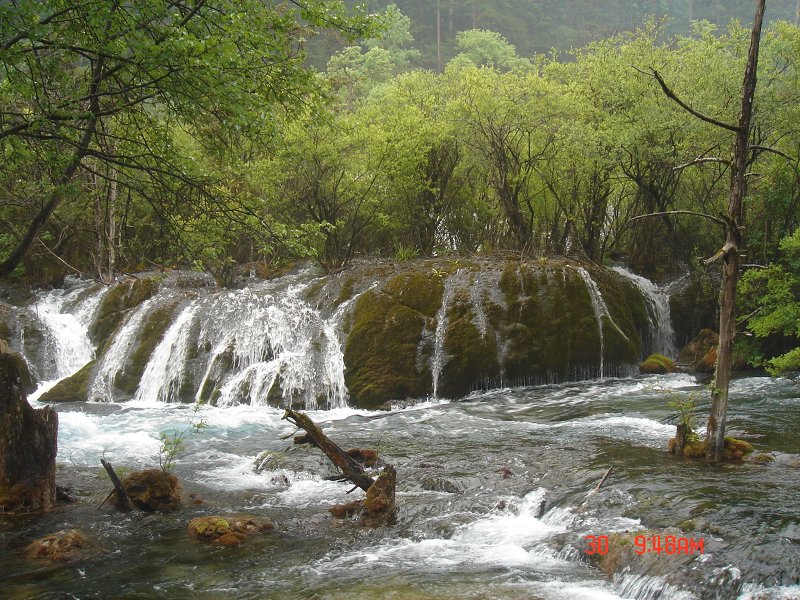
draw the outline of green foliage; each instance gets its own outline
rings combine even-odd
[[[685,438],[687,443],[700,443],[700,436],[696,429],[697,427],[695,411],[696,409],[696,403],[699,393],[693,392],[686,396],[670,390],[664,390],[668,399],[667,403],[669,407],[676,411],[679,425],[683,425],[686,431]]]
[[[755,338],[754,342],[763,357],[762,364],[774,375],[800,369],[800,320],[800,229],[780,241],[781,260],[765,269],[753,269],[744,273],[739,283],[740,309],[747,317],[747,329]]]
[[[184,429],[174,429],[162,432],[159,435],[160,443],[158,460],[160,468],[165,472],[170,471],[173,467],[178,455],[185,451],[187,438],[204,430],[207,426],[205,419],[197,419],[197,413],[201,407],[197,403],[194,408],[195,415]]]

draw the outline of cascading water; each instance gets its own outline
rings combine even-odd
[[[89,294],[84,298],[79,298],[88,286],[79,284],[67,290],[56,289],[46,293],[31,306],[31,311],[36,314],[46,329],[48,349],[53,361],[53,379],[60,379],[74,373],[94,358],[94,348],[88,338],[88,328],[107,288],[96,294]]]
[[[447,311],[449,307],[456,289],[457,282],[462,271],[459,270],[444,281],[442,303],[436,315],[436,328],[434,336],[434,346],[433,353],[430,360],[430,367],[433,389],[433,398],[438,398],[438,383],[441,372],[447,361],[447,357],[444,346],[448,323]]]
[[[88,288],[93,284],[67,278],[67,288],[48,291],[43,295],[25,311],[39,323],[43,344],[36,352],[27,347],[23,326],[19,333],[19,348],[28,363],[32,365],[41,380],[39,387],[29,398],[34,400],[60,380],[75,373],[94,358],[95,350],[88,336],[88,329],[94,318],[102,300],[109,288],[104,286],[94,292]]]
[[[582,267],[577,267],[576,270],[584,282],[589,293],[598,326],[598,331],[600,346],[600,378],[604,377],[604,353],[603,318],[606,317],[613,327],[627,340],[627,336],[616,324],[610,314],[598,286],[586,269]]]
[[[132,350],[143,323],[150,310],[155,303],[154,299],[150,298],[138,305],[126,318],[115,334],[107,350],[101,359],[89,392],[89,399],[93,401],[112,401],[114,397],[114,379],[123,369],[127,358]]]
[[[613,270],[636,285],[648,303],[648,317],[652,326],[652,332],[648,354],[654,352],[673,357],[677,354],[670,312],[669,295],[648,279],[635,274],[621,266],[614,266]]]
[[[190,343],[191,325],[197,308],[192,304],[185,308],[167,330],[149,360],[143,374],[137,390],[135,400],[142,403],[179,401],[179,394],[184,374],[184,365],[188,357]]]

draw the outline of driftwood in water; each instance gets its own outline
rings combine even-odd
[[[317,447],[324,452],[335,466],[339,468],[347,479],[366,492],[373,485],[374,481],[365,471],[362,466],[322,432],[320,428],[308,417],[301,413],[287,409],[283,417],[301,429],[305,430],[309,439],[308,442]]]
[[[599,491],[601,487],[605,482],[613,470],[613,466],[609,467],[601,479],[595,487],[590,491],[585,500],[581,505],[578,510],[578,512],[581,512],[587,508],[590,498],[594,495]]]
[[[314,422],[304,414],[287,409],[283,418],[307,432],[300,443],[308,443],[321,449],[342,472],[344,477],[366,492],[366,498],[362,501],[358,501],[332,507],[329,511],[336,517],[343,518],[361,511],[362,523],[372,526],[379,525],[391,519],[395,511],[396,469],[391,465],[386,465],[376,480],[372,479],[354,457],[362,459],[371,458],[378,459],[374,451],[360,451],[353,449],[346,452],[326,436]],[[363,455],[370,453],[369,458]]]
[[[119,478],[113,468],[110,462],[106,461],[105,459],[101,459],[101,463],[106,471],[114,486],[116,494],[116,505],[118,509],[126,512],[133,509],[133,505],[124,488]],[[114,493],[113,491],[109,496],[109,499]]]
[[[57,413],[48,407],[36,411],[28,404],[22,385],[19,367],[14,357],[6,353],[0,353],[0,512],[22,509],[43,510],[51,508],[56,502],[55,468],[58,424]]]

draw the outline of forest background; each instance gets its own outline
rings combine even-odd
[[[55,284],[76,270],[108,281],[121,272],[180,266],[209,270],[228,285],[242,268],[266,275],[289,261],[311,257],[327,270],[341,269],[360,256],[403,260],[444,254],[509,254],[538,258],[567,255],[601,264],[624,259],[637,272],[660,281],[688,271],[713,294],[712,276],[701,265],[723,242],[718,223],[688,213],[721,214],[728,203],[731,133],[690,117],[664,94],[651,75],[655,68],[686,103],[723,122],[736,122],[752,9],[749,2],[466,0],[369,2],[361,8],[337,1],[131,1],[45,0],[0,3],[0,276],[32,284]],[[761,53],[749,165],[739,325],[751,334],[739,339],[739,350],[751,364],[778,372],[800,368],[800,69],[799,3],[788,0],[769,2]],[[676,211],[684,213],[632,221],[636,216]]]

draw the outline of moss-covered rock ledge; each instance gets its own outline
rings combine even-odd
[[[435,382],[437,396],[455,398],[480,388],[585,378],[600,375],[601,351],[600,328],[602,324],[603,375],[615,375],[630,371],[641,359],[641,332],[649,325],[642,295],[632,284],[614,272],[565,260],[513,261],[468,261],[462,260],[417,261],[396,266],[379,284],[361,294],[350,317],[344,350],[345,376],[353,404],[372,408],[393,399],[433,396]],[[578,270],[585,269],[599,289],[607,310],[599,325],[586,280]],[[357,271],[349,275],[346,288],[351,292],[365,287],[352,283],[365,275]]]

